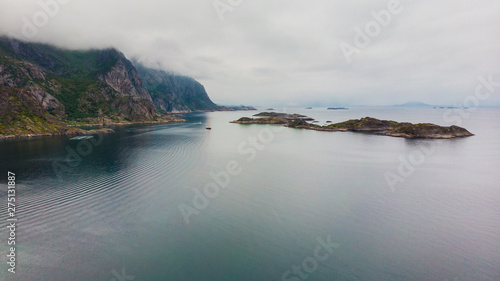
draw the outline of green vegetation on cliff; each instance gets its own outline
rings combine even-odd
[[[123,54],[113,49],[97,50],[64,50],[46,44],[28,43],[0,36],[0,83],[6,86],[24,89],[36,97],[49,112],[55,112],[58,118],[64,121],[103,117],[107,117],[115,120],[148,121],[155,121],[157,116],[149,94],[144,86],[131,62],[127,60]],[[44,103],[44,99],[51,100],[50,104]]]
[[[37,100],[20,89],[14,88],[9,88],[4,86],[0,86],[0,136],[15,135],[40,134],[54,134],[68,131],[69,129],[64,123],[60,121],[54,116],[43,109]]]
[[[163,112],[183,112],[206,111],[224,110],[224,108],[218,106],[211,101],[202,84],[192,78],[168,73],[164,71],[147,68],[136,62],[135,66],[140,76],[151,95],[153,102],[157,109]]]
[[[363,131],[384,130],[388,130],[410,123],[400,123],[393,121],[380,120],[375,118],[365,117],[365,118],[350,120],[344,122],[333,124],[326,126],[326,128],[339,129],[343,129],[353,131]]]
[[[149,79],[146,88],[144,80],[135,67],[122,53],[114,49],[94,50],[67,50],[44,44],[25,42],[6,37],[0,37],[0,94],[4,102],[0,118],[1,123],[0,134],[6,135],[63,133],[67,131],[65,124],[98,124],[104,122],[110,123],[159,122],[180,121],[182,120],[167,113],[171,111],[199,111],[224,109],[212,103],[201,84],[188,77],[171,75],[161,71],[141,68],[142,74],[147,73]],[[12,105],[12,110],[6,110],[6,105]],[[155,98],[153,103],[152,94]]]

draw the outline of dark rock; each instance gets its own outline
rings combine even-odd
[[[216,105],[210,99],[203,85],[192,78],[168,73],[164,71],[147,68],[137,62],[135,64],[141,78],[146,86],[157,109],[164,112],[183,112],[206,111],[211,111],[224,110],[224,108]]]
[[[245,124],[267,124],[280,125],[284,125],[288,123],[288,120],[281,118],[276,117],[254,118],[243,117],[238,120],[230,122],[232,123]]]
[[[405,125],[398,128],[395,128],[385,133],[385,135],[397,137],[412,138],[441,138],[445,139],[450,138],[464,137],[473,136],[473,134],[463,128],[458,126],[444,127],[432,124],[412,124],[408,125]]]
[[[219,110],[223,111],[254,111],[258,110],[254,107],[250,106],[245,106],[241,105],[243,106],[225,106]]]
[[[309,120],[315,120],[304,115],[296,114],[281,113],[275,112],[262,112],[257,114],[256,114],[253,116],[262,117],[274,117],[281,118],[285,119],[292,120],[299,118],[306,118]]]

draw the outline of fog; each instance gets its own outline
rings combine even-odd
[[[388,105],[416,101],[439,105],[461,105],[473,94],[480,83],[478,77],[500,82],[500,25],[498,21],[500,2],[492,0],[431,1],[391,0],[350,1],[302,0],[249,1],[245,0],[189,1],[171,0],[167,1],[95,0],[78,1],[64,0],[17,1],[0,0],[0,33],[28,41],[42,42],[73,49],[114,47],[122,51],[127,57],[136,59],[149,66],[193,77],[203,84],[212,99],[219,104],[340,106],[347,105]],[[496,88],[492,95],[480,100],[480,105],[500,105],[500,86],[492,82]]]

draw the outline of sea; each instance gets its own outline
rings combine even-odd
[[[0,280],[53,281],[280,281],[322,280],[361,281],[431,281],[500,280],[500,108],[480,108],[460,109],[438,108],[358,107],[347,110],[328,110],[324,108],[276,108],[276,112],[299,113],[315,118],[320,125],[368,116],[388,120],[445,125],[460,125],[476,135],[468,138],[430,140],[408,139],[353,132],[324,132],[286,128],[272,125],[240,125],[229,122],[265,110],[265,106],[257,111],[218,112],[185,114],[186,123],[114,126],[115,133],[82,140],[71,140],[64,136],[0,141]],[[208,123],[213,130],[205,130]]]

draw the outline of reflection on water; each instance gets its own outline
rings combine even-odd
[[[80,142],[63,137],[0,141],[1,173],[14,170],[18,177],[18,280],[109,280],[123,269],[138,280],[282,280],[282,275],[311,256],[318,244],[318,238],[330,237],[340,246],[308,276],[308,280],[443,280],[458,276],[459,280],[500,280],[500,191],[498,187],[500,162],[500,125],[495,123],[500,114],[497,109],[484,109],[477,112],[462,125],[477,135],[471,138],[451,140],[412,140],[353,133],[338,133],[285,129],[273,133],[271,137],[252,146],[250,139],[259,137],[268,126],[241,126],[228,122],[256,112],[223,112],[186,115],[187,123],[115,127],[116,133],[105,136],[75,161],[68,154],[79,149]],[[366,116],[401,121],[442,123],[442,112],[430,109],[354,109],[348,111],[304,110],[288,110],[309,115],[323,122],[338,122]],[[193,215],[187,225],[179,209],[180,203],[193,207],[196,191],[215,181],[212,175],[226,170],[228,162],[237,162],[242,171],[239,175],[230,177],[229,184]],[[391,189],[384,175],[389,171],[397,173],[402,158],[408,160],[413,152],[432,146],[433,150],[395,189]],[[14,280],[7,273],[3,262],[0,280]],[[68,167],[58,174],[52,163],[63,163]],[[5,229],[6,210],[3,204],[0,226]],[[213,131],[203,129],[209,120]],[[6,253],[7,245],[1,244],[0,250]],[[241,151],[253,147],[252,154]],[[3,192],[0,200],[7,202]]]

